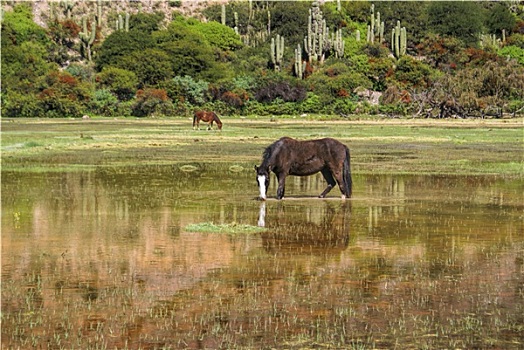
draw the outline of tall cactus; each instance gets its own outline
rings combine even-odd
[[[126,12],[125,17],[125,21],[121,14],[119,14],[118,18],[116,21],[116,30],[125,30],[125,32],[128,32],[129,30],[129,20],[130,16],[128,12]]]
[[[277,34],[276,39],[274,38],[271,39],[271,60],[273,64],[275,71],[280,71],[281,69],[282,62],[284,49],[284,37]]]
[[[82,18],[82,25],[83,31],[79,33],[80,38],[83,45],[84,51],[87,56],[88,61],[92,61],[92,54],[91,49],[94,42],[96,38],[96,21],[94,18],[91,22],[91,31],[89,32],[87,25],[87,20],[84,16],[84,18]]]
[[[234,30],[237,35],[239,35],[238,22],[238,13],[236,12],[234,12]]]
[[[376,38],[378,38],[380,44],[384,39],[384,23],[381,19],[380,12],[375,13],[374,8],[374,4],[372,4],[370,8],[370,23],[367,27],[367,42],[374,43]]]
[[[295,75],[299,78],[303,80],[306,67],[306,62],[302,60],[302,49],[300,45],[299,43],[294,51],[295,55],[295,60],[294,67]]]
[[[102,25],[102,0],[97,0],[97,26],[100,28]]]
[[[330,50],[329,29],[326,25],[326,22],[319,7],[318,1],[313,1],[311,9],[309,10],[308,27],[308,33],[304,40],[304,49],[309,58],[309,62],[318,62],[323,63],[325,57],[325,53]]]
[[[391,40],[391,49],[395,56],[395,57],[399,58],[406,54],[407,44],[407,35],[406,28],[400,26],[400,21],[398,20],[395,28],[392,29]]]
[[[76,4],[72,1],[67,0],[64,0],[60,1],[60,6],[64,8],[64,13],[66,17],[66,19],[71,19],[72,11],[72,10],[75,5]]]
[[[332,37],[331,41],[333,50],[334,53],[336,58],[342,58],[344,55],[345,43],[343,39],[342,38],[342,28],[334,33],[332,33]]]

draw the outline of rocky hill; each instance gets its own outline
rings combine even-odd
[[[102,13],[102,23],[106,23],[108,28],[113,28],[113,22],[119,14],[128,13],[132,14],[140,12],[148,13],[159,12],[165,13],[165,22],[170,20],[174,11],[179,12],[187,16],[201,17],[200,13],[202,9],[212,4],[228,3],[228,0],[121,0],[117,1],[113,0],[69,0],[67,1],[45,0],[32,1],[34,21],[45,28],[49,20],[55,18],[70,16],[80,22],[82,17],[86,16],[93,16],[97,15],[99,5]],[[10,10],[18,1],[2,1],[2,7],[6,10]]]

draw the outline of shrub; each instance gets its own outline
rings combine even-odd
[[[44,116],[50,118],[78,117],[82,117],[84,113],[84,106],[77,102],[67,98],[55,95],[49,94],[42,97],[41,100],[41,104],[44,111]]]
[[[139,90],[138,89],[135,102],[132,106],[132,113],[134,116],[143,117],[157,115],[170,115],[174,114],[174,109],[170,99],[169,99],[165,90],[161,89],[145,88],[147,89]]]
[[[306,96],[306,90],[304,86],[299,82],[292,84],[287,81],[269,81],[255,93],[255,99],[260,102],[264,102],[266,103],[276,101],[274,100],[279,99],[285,102],[298,102],[303,100]]]
[[[39,101],[34,95],[14,92],[11,92],[7,95],[2,94],[2,117],[43,117],[45,114],[42,105]]]
[[[107,89],[113,93],[122,101],[130,100],[135,94],[138,83],[138,79],[135,73],[124,69],[109,66],[103,68],[102,72],[99,73],[96,78],[97,82],[103,89]]]
[[[172,79],[166,85],[168,95],[171,99],[181,101],[186,101],[194,105],[201,105],[208,101],[209,101],[208,91],[209,87],[209,83],[202,80],[196,80],[192,77],[188,75],[183,76],[176,76]]]
[[[109,117],[118,116],[118,106],[119,102],[116,96],[112,94],[110,90],[106,89],[100,89],[95,91],[89,105],[91,112],[98,115]]]

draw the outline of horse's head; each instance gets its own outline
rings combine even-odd
[[[260,199],[262,200],[266,200],[267,191],[269,187],[270,182],[269,169],[265,167],[261,167],[255,166],[255,168],[257,175],[257,182],[259,189],[260,195]]]

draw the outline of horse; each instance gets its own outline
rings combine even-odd
[[[337,183],[342,194],[342,199],[352,196],[352,180],[350,166],[350,152],[348,147],[335,139],[330,138],[302,141],[296,140],[289,137],[282,137],[264,150],[261,165],[255,167],[261,200],[266,200],[267,192],[270,181],[270,170],[276,175],[278,182],[277,199],[281,200],[284,196],[285,190],[285,180],[288,175],[301,176],[309,176],[321,172],[328,184],[324,191],[318,196],[323,199]]]
[[[208,130],[212,130],[213,122],[216,122],[219,131],[220,130],[222,129],[222,123],[215,112],[209,111],[197,111],[194,113],[193,124],[193,129],[197,128],[198,129],[199,129],[199,125],[200,121],[201,121],[209,123],[208,126]]]

